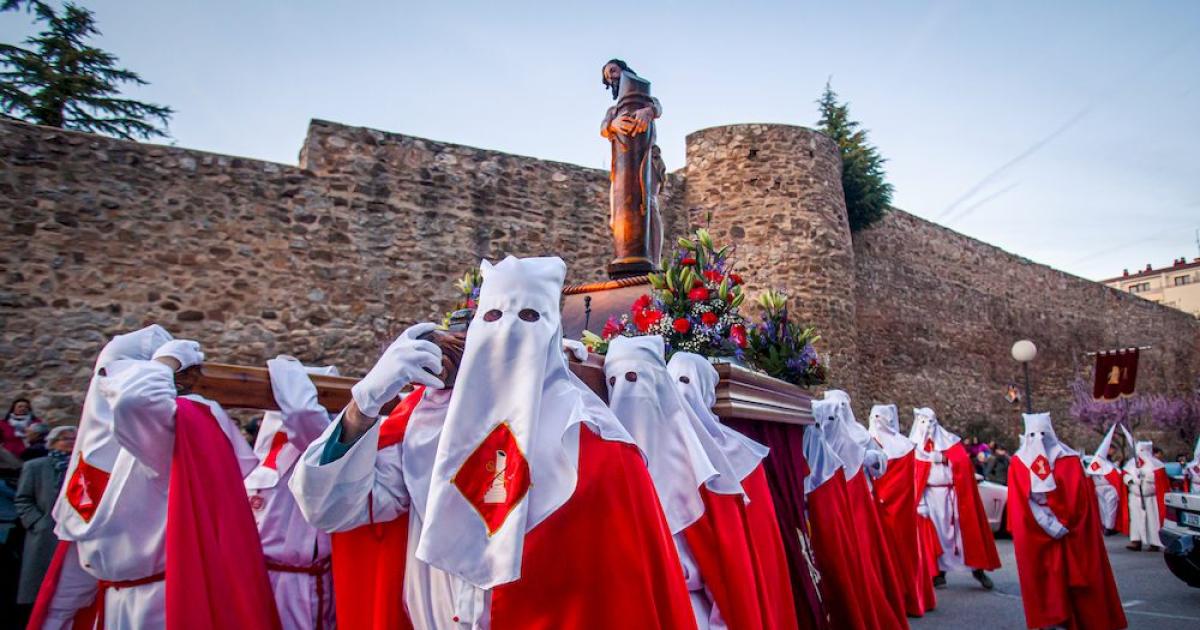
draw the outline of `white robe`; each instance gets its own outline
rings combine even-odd
[[[290,439],[276,459],[278,470],[273,470],[260,465],[244,482],[268,563],[296,567],[307,567],[328,561],[332,552],[329,535],[309,524],[305,519],[288,487],[299,452],[330,423],[328,415],[321,409],[319,414],[296,413],[284,419],[283,425]],[[283,628],[290,630],[304,630],[316,627],[319,611],[323,612],[324,628],[334,628],[332,576],[329,570],[319,577],[303,573],[273,570],[269,568],[268,574]],[[323,602],[318,596],[318,580],[323,594]]]
[[[449,390],[428,390],[410,418],[404,441],[379,450],[378,445],[381,422],[377,422],[338,459],[324,465],[320,464],[322,453],[340,421],[340,416],[310,445],[297,462],[290,484],[299,509],[315,527],[327,532],[348,531],[371,522],[387,522],[408,513],[410,521],[403,594],[406,609],[414,627],[433,630],[459,630],[471,626],[453,621],[456,616],[461,619],[472,618],[463,613],[464,608],[488,607],[489,595],[417,559],[414,554],[423,528],[422,513],[428,490],[428,477],[405,480],[404,469],[407,445],[413,457],[429,457],[428,466],[421,467],[431,471],[433,453],[449,401]],[[488,617],[485,613],[478,628],[487,628]]]
[[[1102,524],[1106,530],[1113,530],[1116,526],[1116,518],[1118,510],[1119,496],[1117,489],[1113,487],[1105,477],[1097,476],[1090,476],[1094,484],[1098,502]]]
[[[1160,525],[1154,472],[1141,470],[1136,467],[1133,459],[1125,465],[1126,483],[1129,488],[1130,542],[1141,542],[1152,546],[1163,547],[1159,534]]]
[[[943,552],[938,558],[938,566],[941,571],[965,570],[966,566],[963,559],[963,548],[961,528],[959,526],[957,496],[953,483],[953,477],[950,465],[939,451],[937,455],[943,462],[931,464],[925,491],[918,504],[918,512],[928,517],[934,524]]]
[[[76,610],[91,603],[99,580],[114,581],[138,580],[165,571],[165,537],[169,473],[173,451],[175,412],[177,396],[172,369],[156,361],[125,360],[114,363],[100,385],[113,410],[112,436],[120,448],[106,489],[84,537],[73,537],[61,521],[55,530],[59,539],[75,541],[75,554],[67,558],[44,628],[69,628]],[[132,630],[165,627],[165,581],[159,581],[133,587],[108,589],[104,598],[106,630]],[[215,402],[194,395],[186,397],[207,405],[232,444],[243,475],[250,473],[257,461],[237,426]]]

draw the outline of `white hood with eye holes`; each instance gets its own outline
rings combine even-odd
[[[961,442],[961,438],[945,429],[939,422],[933,409],[927,407],[913,409],[914,419],[910,430],[909,439],[916,447],[916,458],[923,461],[930,461],[932,452],[942,452]]]
[[[769,452],[768,448],[720,422],[711,409],[715,404],[715,391],[719,378],[716,370],[708,359],[696,354],[684,352],[676,352],[668,363],[667,368],[673,384],[698,424],[702,442],[707,437],[711,442],[705,445],[707,451],[711,445],[719,450],[732,467],[727,473],[738,480],[743,480],[757,468]]]
[[[424,523],[415,557],[484,590],[519,579],[525,534],[568,501],[577,486],[580,424],[588,424],[602,439],[632,443],[632,439],[592,392],[570,375],[562,350],[560,301],[566,266],[560,258],[518,259],[510,256],[494,266],[486,261],[481,262],[482,286],[434,459]]]
[[[1078,454],[1060,442],[1055,434],[1049,413],[1038,414],[1023,414],[1024,430],[1021,436],[1021,445],[1016,455],[1031,472],[1031,492],[1050,492],[1057,487],[1052,473],[1055,463],[1060,457]]]
[[[664,344],[661,336],[617,337],[610,342],[604,365],[611,409],[645,455],[648,468],[672,534],[681,532],[701,517],[705,510],[700,486],[720,480],[720,472],[710,459],[696,433],[690,425],[682,402],[673,386],[663,358]],[[740,480],[732,480],[740,493]]]

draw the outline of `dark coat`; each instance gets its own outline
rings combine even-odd
[[[17,602],[23,604],[32,604],[36,599],[43,577],[47,571],[58,542],[54,532],[55,524],[51,513],[66,474],[56,471],[53,458],[43,457],[26,462],[21,473],[14,501],[26,534]]]

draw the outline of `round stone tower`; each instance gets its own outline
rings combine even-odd
[[[691,227],[708,227],[717,243],[735,244],[736,265],[746,280],[749,296],[743,310],[757,321],[758,309],[749,302],[765,288],[777,288],[788,292],[790,311],[799,321],[815,326],[822,338],[817,349],[830,358],[831,387],[844,388],[855,394],[857,354],[854,259],[841,182],[841,160],[834,140],[804,127],[776,124],[743,124],[708,128],[691,133],[686,139],[685,202]]]

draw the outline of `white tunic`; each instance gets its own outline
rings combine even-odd
[[[173,451],[176,396],[173,370],[157,361],[123,360],[111,364],[99,387],[112,408],[111,436],[119,447],[106,489],[83,535],[78,535],[80,523],[60,519],[55,532],[60,539],[75,541],[75,554],[67,559],[49,613],[46,628],[68,628],[77,609],[92,603],[98,581],[126,581],[146,578],[164,571],[168,482]],[[165,584],[162,580],[129,588],[109,588],[105,594],[105,628],[109,630],[162,629],[165,625]],[[198,396],[186,397],[208,406],[232,445],[244,476],[256,465],[253,453],[235,424],[216,403]]]
[[[1126,484],[1129,488],[1130,540],[1134,542],[1142,542],[1149,545],[1161,547],[1162,543],[1159,534],[1160,525],[1155,476],[1152,472],[1136,466],[1134,460],[1130,460],[1125,467],[1125,476]]]
[[[951,467],[940,452],[934,452],[933,457],[942,461],[931,463],[926,488],[917,510],[933,521],[943,552],[938,558],[938,566],[941,571],[961,570],[966,568],[963,558],[962,532],[959,526],[958,505]]]
[[[1118,510],[1119,496],[1118,492],[1106,478],[1098,476],[1090,476],[1094,483],[1103,527],[1107,530],[1113,530],[1116,526],[1116,518]]]
[[[377,422],[338,459],[321,465],[321,457],[340,420],[340,416],[310,445],[297,462],[290,485],[299,509],[315,527],[328,532],[348,531],[371,522],[387,522],[409,513],[409,535],[403,592],[405,606],[414,627],[434,630],[470,628],[468,624],[456,623],[453,618],[470,619],[476,617],[465,612],[470,609],[486,610],[491,601],[487,594],[417,559],[415,553],[423,527],[422,516],[429,486],[428,476],[449,401],[450,390],[428,390],[408,421],[404,441],[378,449],[381,422]],[[406,458],[423,460],[414,469],[427,471],[425,475],[413,474],[405,477]],[[483,614],[477,627],[486,629],[489,615]]]

